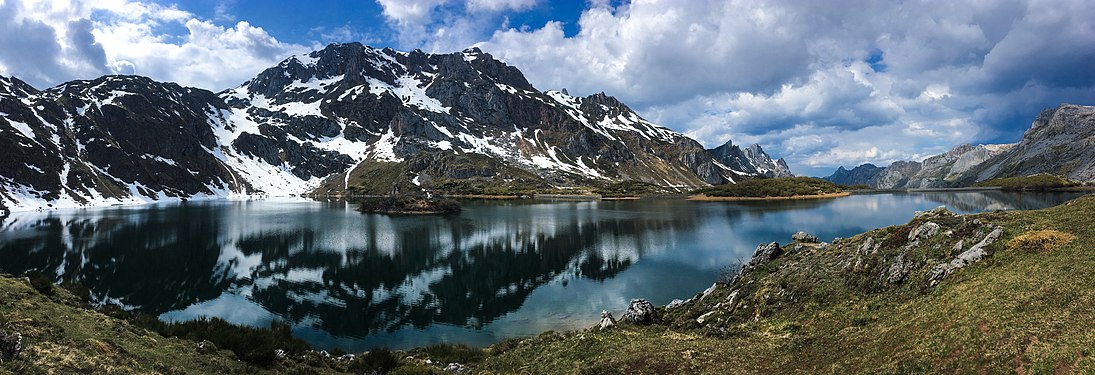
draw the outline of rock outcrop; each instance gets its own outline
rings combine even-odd
[[[633,324],[650,324],[655,322],[657,318],[657,314],[653,305],[644,299],[632,299],[630,302],[628,307],[621,317],[621,321]]]

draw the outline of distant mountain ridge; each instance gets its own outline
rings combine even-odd
[[[332,45],[306,55],[291,56],[236,88],[217,93],[134,76],[110,76],[70,82],[40,91],[14,78],[0,78],[0,146],[8,157],[0,161],[0,208],[24,209],[252,195],[329,194],[382,194],[395,190],[434,188],[453,181],[540,186],[571,186],[623,180],[638,180],[681,191],[748,178],[763,178],[790,174],[782,159],[773,161],[758,145],[742,150],[733,145],[719,159],[691,138],[640,118],[630,107],[603,93],[578,98],[561,91],[537,91],[518,70],[475,48],[451,54],[428,54],[420,51],[402,52],[350,43]]]
[[[1095,181],[1095,121],[1095,107],[1069,104],[1043,110],[1018,143],[993,145],[961,145],[945,153],[927,158],[922,161],[899,161],[881,169],[871,164],[863,164],[849,171],[841,167],[825,179],[836,183],[849,184],[863,184],[882,189],[960,187],[995,178],[1023,176],[1045,173],[1056,175],[1077,181],[1088,182]]]

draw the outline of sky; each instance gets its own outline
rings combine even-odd
[[[1018,141],[1040,110],[1063,103],[1095,105],[1095,2],[1084,0],[815,1],[691,0],[371,0],[293,1],[203,0],[179,2],[155,0],[0,0],[0,75],[15,76],[39,88],[107,74],[137,74],[216,91],[234,87],[293,54],[305,53],[335,42],[359,42],[376,47],[446,53],[475,46],[520,69],[539,90],[566,88],[573,96],[603,92],[618,97],[645,118],[695,138],[709,148],[731,140],[740,146],[759,142],[773,157],[784,157],[796,175],[828,175],[838,166],[849,167],[868,162],[883,166],[897,160],[919,160],[965,143],[1008,143]]]

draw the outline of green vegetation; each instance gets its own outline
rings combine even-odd
[[[712,197],[766,198],[771,197],[791,197],[840,193],[844,191],[843,187],[821,179],[806,177],[756,179],[741,181],[736,184],[727,184],[696,190],[692,194],[701,194]]]
[[[457,213],[461,211],[461,207],[459,203],[454,200],[445,198],[428,198],[422,195],[400,195],[398,196],[392,196],[369,198],[365,198],[361,200],[358,210],[364,213],[407,214],[444,214]]]
[[[974,185],[978,187],[999,187],[1005,190],[1036,191],[1041,190],[1050,190],[1080,186],[1080,184],[1057,176],[1046,174],[1031,175],[1033,176],[998,178],[980,182]]]
[[[499,181],[479,178],[475,179],[435,179],[428,187],[442,194],[455,195],[509,196],[530,196],[536,194],[552,193],[559,191],[541,181],[529,180]]]
[[[594,189],[592,192],[607,198],[632,197],[650,195],[670,194],[665,188],[654,184],[633,180],[624,181],[610,184]]]
[[[208,341],[215,345],[215,348],[231,350],[241,360],[257,365],[268,366],[275,364],[278,359],[274,351],[280,349],[289,354],[301,354],[311,348],[307,343],[291,336],[291,327],[284,323],[273,321],[269,329],[263,329],[233,325],[222,319],[216,318],[181,322],[167,323],[161,321],[154,316],[140,316],[130,320],[137,325],[154,331],[165,337],[179,337],[197,342]]]

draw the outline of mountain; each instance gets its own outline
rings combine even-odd
[[[990,145],[961,145],[945,153],[927,158],[921,162],[911,161],[899,161],[879,170],[873,165],[867,163],[852,170],[862,170],[854,181],[882,189],[905,188],[929,188],[970,186],[978,182],[996,178],[1024,176],[1046,173],[1076,181],[1089,182],[1095,181],[1095,125],[1095,107],[1069,104],[1062,105],[1042,111],[1018,143]],[[827,180],[850,178],[847,170],[840,166]],[[864,177],[870,176],[867,170],[877,174],[873,179]]]
[[[858,185],[863,184],[875,186],[878,178],[885,169],[868,163],[856,167],[851,170],[847,170],[843,166],[839,167],[832,175],[822,178],[828,181],[838,184],[847,185]]]
[[[964,177],[969,171],[990,159],[1011,149],[1015,144],[989,145],[979,145],[975,146],[964,144],[942,154],[929,157],[920,162],[914,161],[897,161],[886,167],[880,168],[872,164],[863,164],[849,171],[840,166],[832,175],[823,178],[836,183],[849,184],[865,184],[875,188],[885,189],[906,188],[933,188],[963,186]]]
[[[1057,175],[1071,180],[1087,182],[1095,181],[1095,119],[1095,106],[1084,106],[1068,104],[1063,104],[1057,107],[1044,110],[1035,120],[1029,130],[1025,132],[1019,143],[971,167],[962,175],[961,182],[970,183],[1001,177],[1026,176],[1043,173]]]
[[[238,87],[218,93],[132,76],[111,76],[71,82],[40,91],[15,78],[0,78],[0,145],[8,157],[0,162],[0,208],[24,209],[257,195],[332,194],[384,194],[394,190],[443,189],[469,181],[490,186],[564,187],[601,184],[609,181],[638,180],[682,191],[737,179],[790,175],[783,160],[774,161],[757,145],[733,152],[738,161],[733,167],[720,163],[694,139],[644,120],[623,103],[603,93],[578,98],[563,91],[538,91],[519,71],[476,48],[448,54],[383,50],[352,43],[334,44],[309,54],[292,56]]]
[[[729,173],[725,174],[728,180],[733,181],[733,176],[775,178],[794,177],[785,162],[782,158],[774,161],[766,154],[759,144],[754,144],[743,150],[738,146],[733,144],[729,139],[726,143],[715,148],[707,150],[713,158],[716,166]]]

